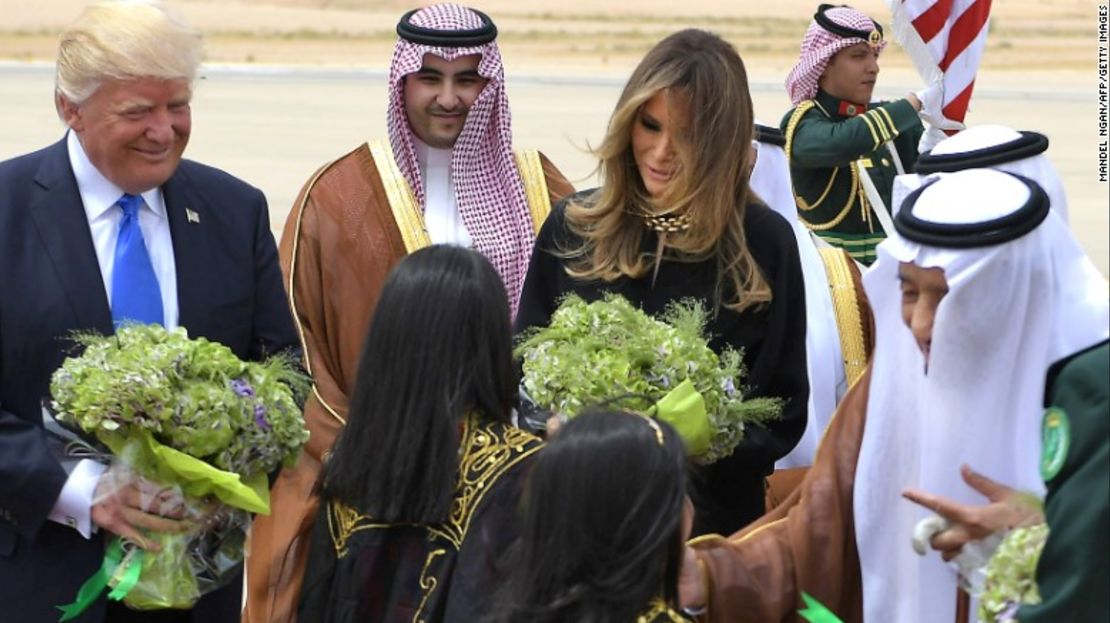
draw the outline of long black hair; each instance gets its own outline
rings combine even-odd
[[[438,523],[447,519],[457,477],[461,422],[468,411],[491,420],[508,422],[515,393],[508,300],[499,275],[481,254],[460,247],[432,246],[409,255],[393,270],[384,285],[362,351],[346,427],[339,436],[322,474],[321,493],[326,498],[339,500],[380,521],[394,523]]]
[[[686,464],[683,442],[669,425],[629,413],[602,411],[582,414],[568,422],[539,454],[526,486],[521,538],[513,555],[510,581],[501,594],[495,620],[507,623],[554,623],[558,622],[597,623],[633,621],[659,596],[674,606],[683,551],[682,519],[686,486]]]

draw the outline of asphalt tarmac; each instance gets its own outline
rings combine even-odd
[[[193,132],[186,156],[229,171],[262,189],[270,201],[272,227],[278,235],[300,187],[318,167],[350,151],[369,138],[385,138],[386,69],[225,66],[206,67],[196,89],[193,104]],[[1110,201],[1107,183],[1098,180],[1098,127],[1095,92],[1080,76],[1068,76],[1051,85],[1011,73],[979,77],[968,123],[996,123],[1042,132],[1052,140],[1048,153],[1065,181],[1073,231],[1104,275],[1110,268]],[[508,82],[516,147],[541,149],[580,189],[596,185],[589,146],[598,144],[626,77],[619,75],[534,75],[509,73]],[[8,62],[0,63],[0,161],[37,149],[60,139],[65,129],[53,110],[53,66],[49,63]],[[779,78],[752,73],[751,88],[757,116],[765,123],[776,124],[789,106]],[[898,97],[917,86],[915,76],[906,72],[881,77],[878,97]]]

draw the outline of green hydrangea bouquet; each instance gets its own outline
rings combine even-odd
[[[708,464],[730,455],[742,439],[745,425],[765,422],[781,415],[782,403],[778,398],[745,398],[743,358],[738,350],[726,349],[719,356],[709,348],[705,332],[707,313],[700,301],[685,300],[672,303],[660,319],[653,318],[616,294],[607,294],[603,299],[590,303],[573,294],[565,298],[552,316],[549,327],[531,329],[520,338],[515,354],[522,359],[522,391],[540,408],[572,418],[585,409],[623,399],[625,409],[638,402],[637,411],[671,422],[684,438],[691,455]]]
[[[1014,529],[1007,534],[994,552],[986,566],[983,591],[979,598],[978,619],[984,623],[1004,623],[1015,620],[1014,615],[1021,605],[1041,603],[1041,599],[1035,579],[1036,567],[1049,532],[1047,524],[1041,523],[1033,526]]]
[[[113,336],[77,335],[84,354],[67,359],[51,378],[53,416],[60,423],[85,433],[110,450],[113,473],[117,468],[178,492],[185,501],[192,528],[185,533],[147,535],[163,547],[160,553],[143,552],[117,539],[110,542],[103,570],[88,581],[74,604],[62,607],[65,620],[76,615],[107,586],[113,589],[109,596],[137,609],[187,608],[202,594],[228,581],[243,558],[243,544],[251,513],[269,513],[268,474],[295,461],[308,437],[298,401],[309,385],[291,357],[276,356],[262,363],[240,361],[226,346],[203,339],[190,339],[183,328],[167,330],[157,325],[124,325]]]

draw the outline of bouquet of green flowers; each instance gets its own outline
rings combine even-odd
[[[188,608],[203,594],[230,581],[241,562],[250,513],[269,513],[268,475],[283,465],[292,465],[308,437],[298,399],[308,389],[308,382],[290,357],[276,356],[263,363],[242,362],[227,347],[204,339],[190,339],[183,328],[167,330],[157,325],[124,325],[111,336],[80,334],[75,339],[86,348],[81,356],[67,359],[51,378],[52,406],[56,422],[87,434],[110,453],[111,473],[126,483],[140,478],[175,492],[185,505],[188,532],[146,535],[161,546],[160,553],[145,552],[118,538],[110,542],[102,569],[83,586],[75,603],[62,607],[65,620],[76,616],[110,586],[110,597],[137,609]]]
[[[1047,524],[1042,523],[1033,526],[1014,529],[1004,537],[986,565],[983,591],[979,598],[978,616],[980,621],[987,623],[1002,623],[1015,620],[1014,616],[1021,605],[1041,603],[1041,598],[1035,580],[1035,570],[1049,532]]]
[[[698,300],[685,300],[673,303],[659,320],[648,315],[618,295],[612,293],[590,304],[573,294],[564,299],[553,315],[549,327],[533,329],[522,336],[515,351],[523,366],[522,392],[538,407],[572,418],[586,408],[625,399],[641,402],[639,412],[671,422],[684,438],[690,455],[708,464],[731,454],[742,438],[745,424],[765,422],[781,415],[782,400],[770,398],[744,399],[742,353],[728,348],[718,356],[709,348],[705,334],[707,312]]]

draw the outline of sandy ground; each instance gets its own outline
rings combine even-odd
[[[796,54],[802,34],[818,2],[814,0],[777,0],[773,2],[746,2],[734,0],[558,0],[475,0],[466,3],[486,11],[497,20],[506,57],[528,65],[551,68],[628,69],[652,43],[677,28],[691,26],[711,28],[737,45],[746,58],[768,59],[784,72]],[[391,0],[180,0],[176,5],[207,34],[210,60],[235,62],[348,64],[378,66],[392,43],[398,14],[421,3]],[[993,23],[985,63],[995,68],[1080,68],[1090,65],[1096,25],[1095,5],[1089,0],[1007,0],[993,3]],[[77,15],[85,0],[2,0],[0,16],[0,58],[52,58],[55,33]],[[883,0],[858,0],[851,3],[889,25],[889,10]],[[906,64],[898,50],[891,50],[891,63]]]
[[[209,61],[194,101],[194,132],[187,156],[224,168],[262,188],[270,199],[274,229],[278,231],[299,188],[314,169],[372,137],[384,137],[385,75],[397,16],[412,4],[388,0],[229,0],[225,2],[185,2],[178,5],[206,34]],[[658,0],[528,2],[520,0],[473,2],[498,20],[512,103],[516,145],[541,149],[583,188],[594,183],[588,145],[597,143],[628,71],[652,42],[683,25],[715,29],[735,43],[748,63],[757,116],[774,124],[789,107],[782,85],[815,2],[792,0],[764,3],[710,0],[682,3]],[[995,3],[994,24],[968,123],[1000,123],[1040,131],[1052,138],[1049,154],[1066,181],[1074,232],[1105,275],[1110,267],[1107,183],[1098,182],[1097,52],[1095,3],[1084,0],[1010,0]],[[84,3],[77,0],[0,0],[0,160],[32,150],[60,138],[63,129],[52,108],[52,59],[57,31],[76,15]],[[877,96],[897,97],[920,84],[905,55],[893,45],[885,56]],[[853,3],[877,16],[889,15],[883,1],[869,0]]]

